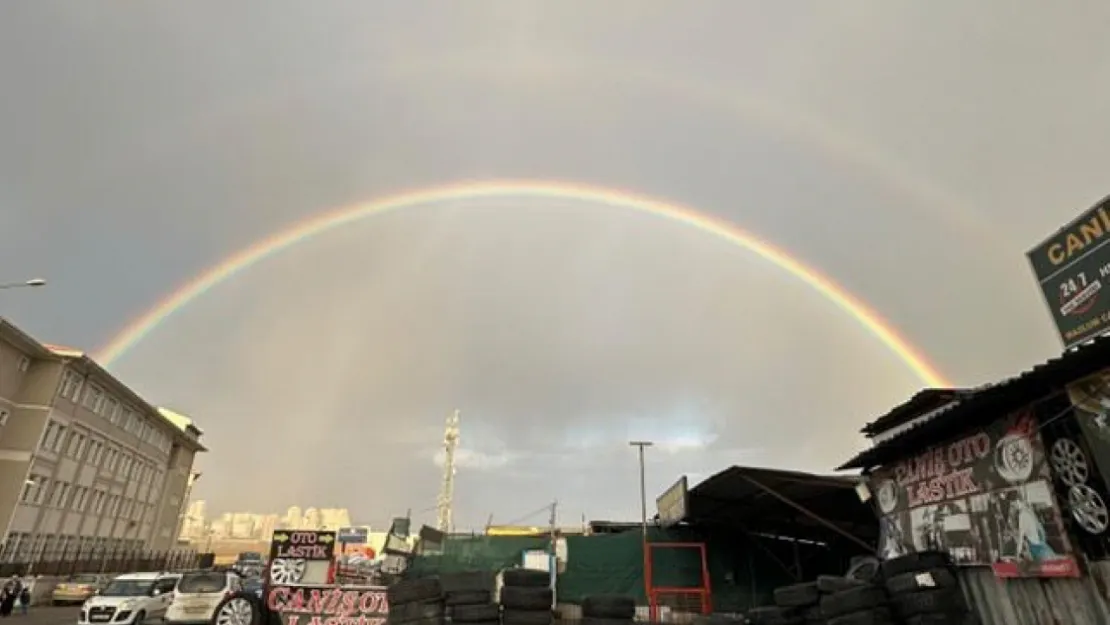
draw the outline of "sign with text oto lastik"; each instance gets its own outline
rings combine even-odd
[[[1060,514],[1043,445],[1032,410],[1026,410],[873,472],[870,477],[880,523],[880,556],[887,559],[925,550],[945,550],[957,565],[990,565],[998,577],[1078,577],[1078,565]]]
[[[1110,331],[1110,277],[1110,223],[1110,196],[1084,213],[1026,254],[1064,344],[1068,348]]]
[[[301,530],[276,530],[272,538],[266,575],[267,583],[277,585],[304,584],[327,584],[334,582],[334,567],[336,552],[336,533],[331,531]]]

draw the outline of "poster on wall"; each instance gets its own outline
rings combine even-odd
[[[958,566],[991,566],[998,577],[1076,577],[1080,573],[1053,493],[1050,471],[1032,411],[1023,411],[963,437],[872,473],[871,479],[880,518],[880,557],[888,559],[912,552],[936,549],[948,552]]]
[[[1086,451],[1077,440],[1062,436],[1055,441],[1048,453],[1055,473],[1067,489],[1068,508],[1078,526],[1089,535],[1098,536],[1105,534],[1110,526],[1110,512],[1097,484],[1092,483],[1092,478],[1101,477],[1104,485],[1110,485],[1110,368],[1099,373],[1077,381],[1067,387],[1069,398],[1075,409],[1074,414],[1086,444]]]
[[[272,537],[267,570],[267,578],[271,584],[280,585],[303,584],[328,584],[333,583],[336,539],[336,533],[331,531],[295,530],[276,530]]]

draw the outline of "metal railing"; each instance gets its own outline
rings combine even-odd
[[[39,559],[27,559],[0,563],[0,578],[16,575],[39,575],[62,576],[84,573],[99,573],[112,574],[141,571],[177,571],[198,568],[202,555],[192,550],[180,550],[158,551],[130,549],[106,549],[64,554],[45,554]]]

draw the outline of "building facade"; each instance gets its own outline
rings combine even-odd
[[[4,319],[0,319],[0,562],[52,561],[95,552],[132,549],[172,550],[192,478],[195,454],[205,450],[196,427],[180,428],[82,352],[41,344]]]

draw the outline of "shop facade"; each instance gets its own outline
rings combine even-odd
[[[866,426],[863,432],[874,444],[840,468],[862,470],[868,487],[864,491],[879,521],[878,557],[885,559],[927,550],[945,550],[960,570],[961,585],[984,625],[1101,625],[1110,622],[1110,493],[1110,339],[1100,339],[1012,378],[975,389],[927,389]]]

